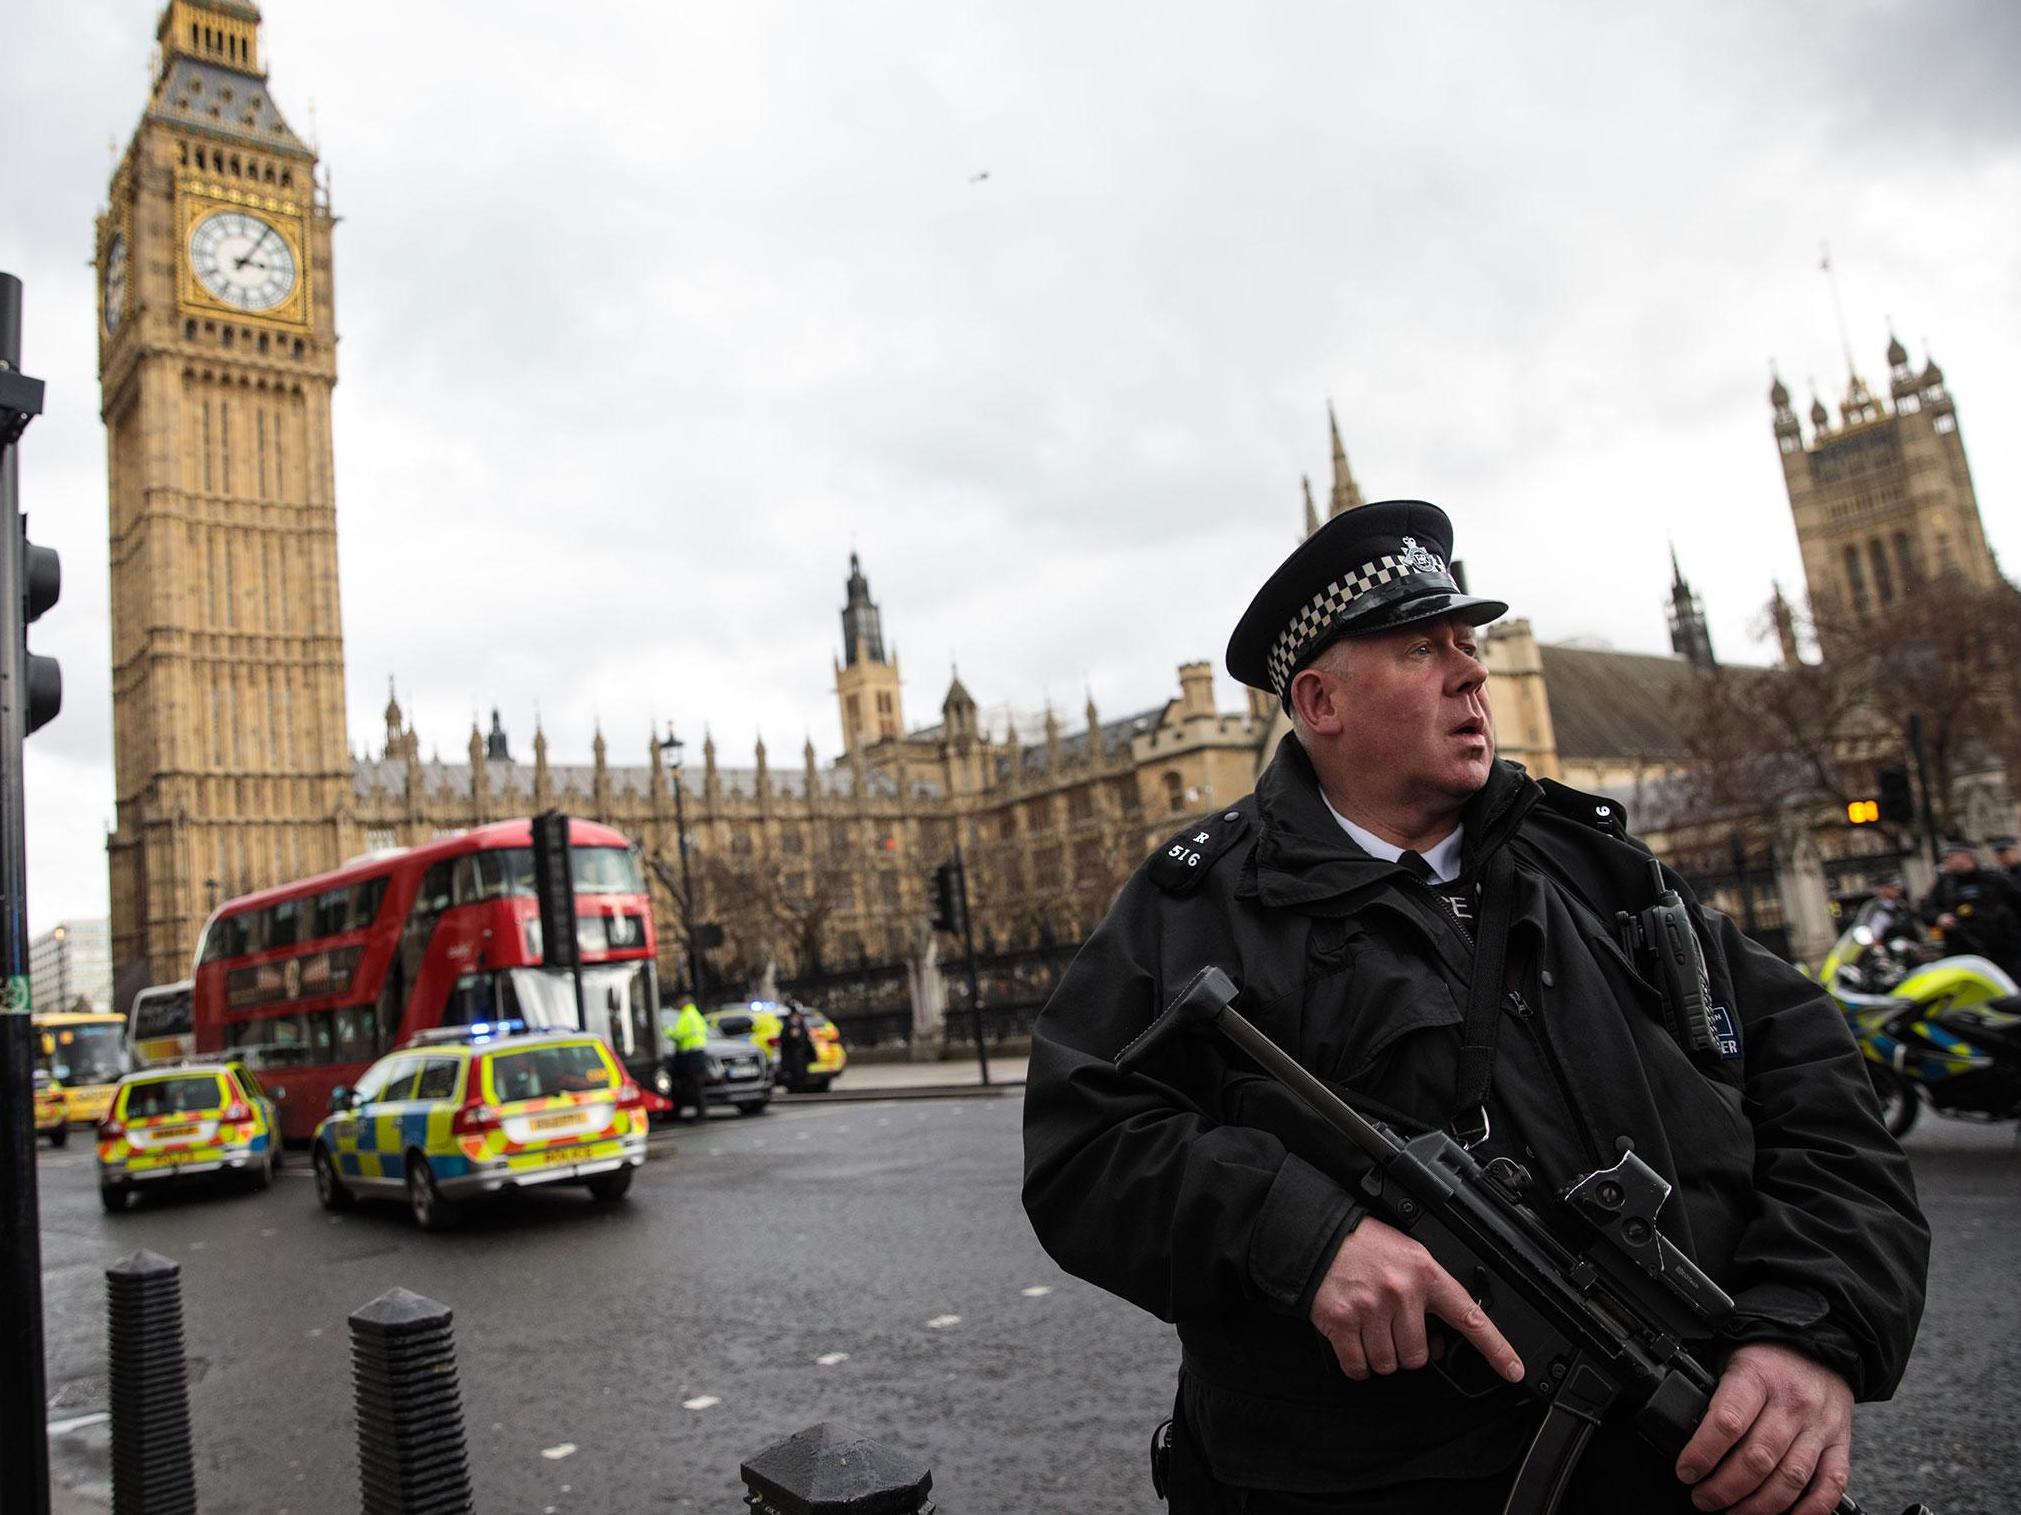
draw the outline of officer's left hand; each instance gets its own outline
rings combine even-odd
[[[1734,1350],[1699,1428],[1678,1459],[1677,1476],[1693,1486],[1692,1501],[1702,1510],[1730,1510],[1742,1515],[1830,1515],[1848,1482],[1853,1395],[1844,1379],[1798,1351],[1773,1344],[1752,1343]]]

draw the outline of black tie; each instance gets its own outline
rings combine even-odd
[[[1404,850],[1397,859],[1397,864],[1421,882],[1430,885],[1434,883],[1433,869],[1427,860],[1417,852],[1410,850]]]

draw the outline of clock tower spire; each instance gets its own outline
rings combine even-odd
[[[97,232],[101,405],[108,450],[116,827],[108,843],[115,970],[159,982],[185,976],[204,915],[214,899],[326,869],[338,861],[337,815],[349,786],[329,400],[336,379],[329,206],[317,188],[315,155],[289,126],[268,89],[257,8],[244,0],[169,0],[158,16],[155,82],[140,124],[116,166]]]

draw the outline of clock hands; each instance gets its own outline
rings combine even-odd
[[[253,242],[244,255],[235,260],[234,267],[241,270],[245,267],[254,253],[258,251],[273,231],[271,224],[263,223],[260,237]],[[258,264],[253,266],[264,269],[266,265]]]

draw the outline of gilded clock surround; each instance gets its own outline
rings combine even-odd
[[[314,324],[313,286],[306,249],[303,207],[291,198],[245,190],[214,179],[192,175],[178,182],[178,223],[181,229],[177,261],[179,304],[187,311],[276,328],[303,330]],[[215,296],[200,280],[191,258],[191,243],[199,225],[217,213],[236,210],[251,215],[272,226],[286,247],[295,267],[294,287],[285,300],[268,309],[252,309]]]

